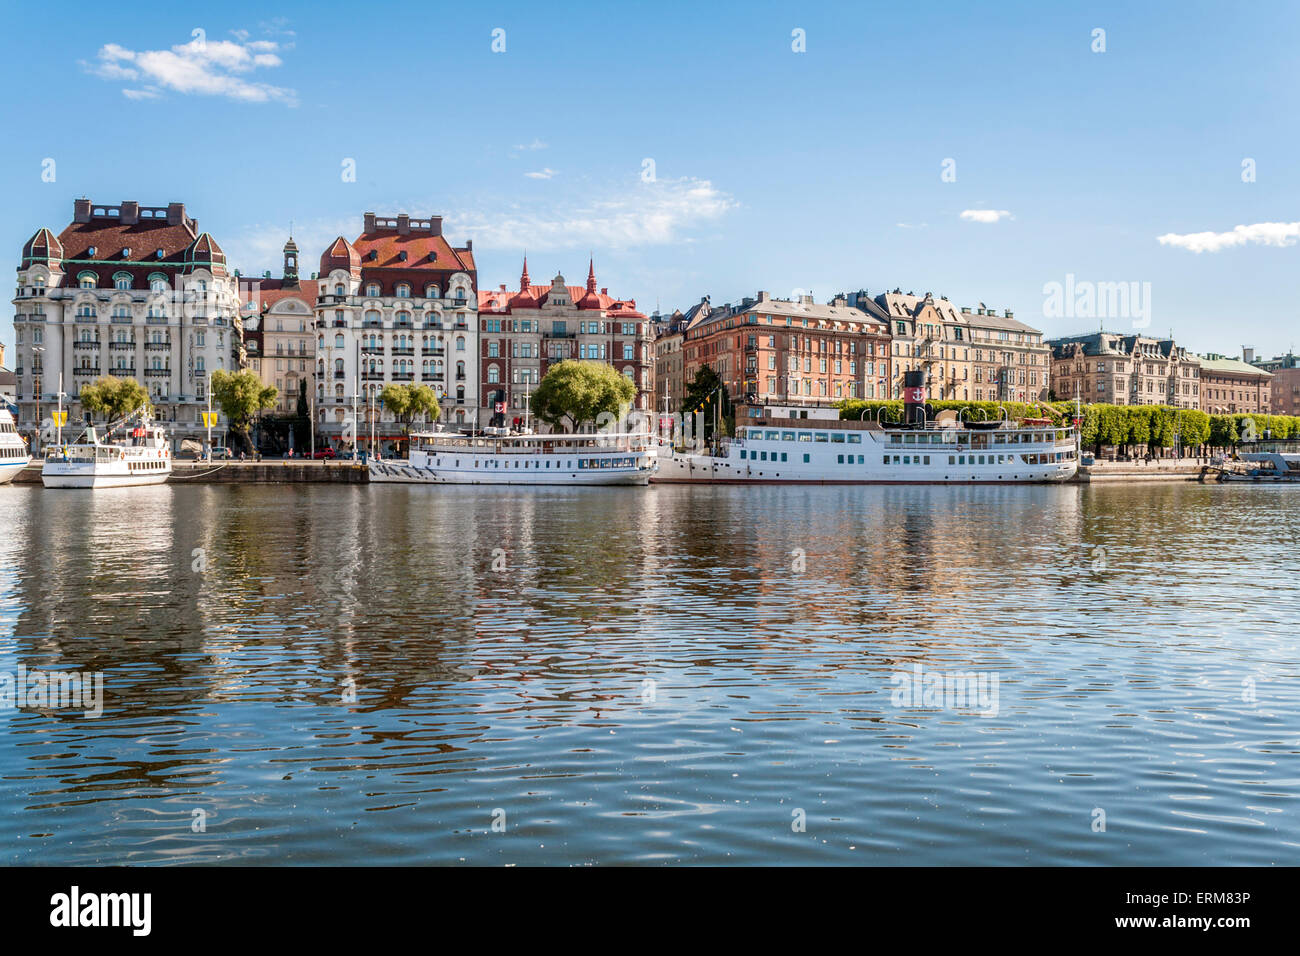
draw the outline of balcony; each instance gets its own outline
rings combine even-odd
[[[170,349],[171,345],[170,340],[162,342],[146,342],[145,347],[146,351],[165,351]]]
[[[100,375],[100,368],[96,366],[94,367],[75,367],[73,370],[74,377],[96,377]]]
[[[389,350],[391,355],[398,356],[414,356],[414,349],[410,347],[403,348],[399,347],[394,347]]]
[[[131,351],[135,349],[136,344],[134,341],[122,342],[114,341],[109,344],[110,351]]]
[[[371,382],[380,382],[384,381],[385,377],[384,373],[379,371],[373,372],[363,372],[360,377],[362,381]]]
[[[147,368],[144,373],[147,378],[160,378],[169,377],[171,373],[169,368],[156,369],[154,368]]]
[[[337,369],[334,373],[334,378],[340,381],[344,380],[346,376],[345,372]]]
[[[118,377],[134,377],[136,373],[135,367],[133,365],[128,367],[114,368],[109,368],[109,374]]]
[[[78,340],[73,343],[74,350],[95,350],[100,348],[101,342],[99,339],[94,339],[90,340]]]
[[[414,380],[414,372],[400,372],[392,374],[392,380],[400,382],[409,382]]]

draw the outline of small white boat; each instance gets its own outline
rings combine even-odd
[[[647,485],[656,465],[655,449],[648,433],[588,434],[467,434],[451,432],[411,433],[409,459],[371,460],[368,464],[370,482],[545,485]]]
[[[10,483],[31,461],[25,440],[18,434],[13,416],[6,405],[0,404],[0,484]]]
[[[124,419],[106,426],[105,437],[101,440],[94,425],[88,426],[76,442],[48,446],[42,469],[42,480],[45,488],[97,488],[160,484],[166,482],[172,471],[172,454],[164,429],[150,421],[145,410],[141,409]]]

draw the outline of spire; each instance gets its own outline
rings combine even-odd
[[[595,293],[597,288],[596,279],[594,272],[594,257],[589,260],[589,274],[587,279],[586,290],[590,293]]]
[[[530,278],[528,272],[526,253],[525,251],[520,282],[520,292],[527,292],[530,287]]]

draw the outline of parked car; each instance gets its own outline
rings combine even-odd
[[[315,460],[330,460],[335,458],[336,456],[334,449],[327,447],[316,449],[312,456]]]

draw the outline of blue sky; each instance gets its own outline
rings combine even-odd
[[[194,12],[172,2],[68,8],[52,29],[48,8],[10,5],[0,68],[6,75],[3,230],[4,267],[14,273],[22,243],[38,226],[63,227],[75,197],[156,204],[182,200],[246,274],[274,269],[291,220],[306,263],[338,232],[355,237],[364,211],[442,214],[453,242],[474,238],[481,286],[516,285],[524,247],[535,283],[560,271],[579,284],[593,253],[600,284],[650,310],[684,308],[709,293],[716,304],[766,290],[778,295],[900,288],[1008,310],[1052,335],[1095,330],[1102,317],[1044,315],[1046,283],[1135,283],[1150,289],[1150,332],[1173,335],[1194,350],[1236,353],[1244,345],[1272,355],[1298,344],[1294,316],[1299,191],[1300,5],[957,3],[871,4],[747,3],[233,4]],[[1133,316],[1105,317],[1106,328],[1131,329]],[[41,180],[44,160],[54,159],[54,183]],[[493,52],[493,30],[504,30],[505,52]],[[1254,182],[1243,182],[1243,160],[1254,160]],[[341,176],[345,160],[355,161],[355,183]],[[12,322],[2,322],[0,340],[12,344]]]

